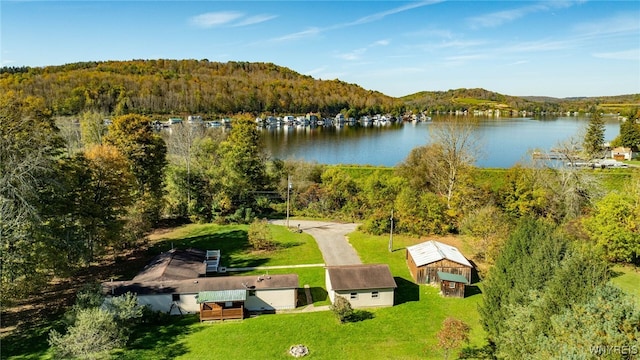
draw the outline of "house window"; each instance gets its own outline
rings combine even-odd
[[[378,291],[374,291],[371,293],[371,297],[374,298],[379,298],[379,293]]]
[[[456,283],[454,282],[449,282],[449,287],[452,288],[456,288]]]
[[[172,294],[172,301],[176,302],[179,301],[180,301],[180,294]]]
[[[354,292],[355,293],[350,293],[350,299],[355,300],[358,298],[358,293]]]

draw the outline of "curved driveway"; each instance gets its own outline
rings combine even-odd
[[[357,264],[362,263],[355,250],[350,244],[345,235],[356,230],[357,224],[351,223],[336,223],[320,221],[300,220],[289,220],[290,227],[295,228],[299,225],[301,230],[313,236],[317,243],[319,248],[323,255],[324,261],[326,266]],[[272,220],[273,224],[286,226],[286,220]]]

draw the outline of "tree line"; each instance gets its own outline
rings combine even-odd
[[[317,80],[271,63],[247,62],[213,62],[206,60],[176,60],[159,59],[151,60],[80,62],[57,66],[35,67],[0,67],[0,90],[14,91],[24,97],[34,96],[45,99],[45,105],[57,115],[77,115],[83,112],[94,111],[110,115],[139,114],[201,114],[215,116],[248,112],[254,115],[267,114],[294,114],[319,113],[329,117],[342,112],[354,117],[384,113],[391,113],[397,116],[409,112],[443,113],[459,110],[486,110],[493,109],[523,111],[538,114],[544,113],[585,112],[591,107],[610,102],[614,104],[607,111],[628,112],[630,104],[639,104],[639,94],[610,97],[560,99],[540,97],[518,97],[505,95],[482,89],[459,89],[444,91],[426,91],[396,98],[337,80]]]
[[[130,113],[145,114],[233,114],[245,112],[255,114],[303,114],[311,112],[331,115],[350,110],[356,113],[369,114],[393,112],[402,113],[402,102],[388,96],[337,80],[318,80],[270,63],[230,62],[222,63],[205,60],[160,60],[88,62],[38,68],[13,68],[0,71],[0,89],[14,91],[22,96],[33,96],[45,99],[45,105],[57,115],[76,115],[83,112],[92,111],[113,115],[122,115]]]

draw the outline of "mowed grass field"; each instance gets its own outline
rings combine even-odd
[[[359,232],[349,235],[349,240],[365,263],[388,263],[398,286],[394,308],[368,309],[369,319],[341,325],[331,311],[303,312],[306,303],[297,310],[281,314],[260,316],[243,320],[220,323],[199,323],[196,316],[172,317],[165,326],[149,326],[138,329],[128,349],[117,352],[117,357],[125,359],[160,359],[164,358],[201,359],[281,359],[292,358],[287,352],[291,345],[304,344],[310,348],[308,359],[439,359],[444,356],[437,344],[436,335],[446,317],[452,316],[467,322],[472,328],[470,346],[481,348],[486,344],[477,309],[482,297],[478,286],[471,286],[469,296],[464,299],[442,298],[435,287],[414,284],[405,263],[405,246],[425,240],[398,236],[394,238],[394,252],[388,252],[388,236],[369,236]],[[240,233],[247,227],[240,226],[188,225],[155,239],[157,247],[165,247],[169,244],[179,247],[221,248],[225,264],[225,248],[228,260],[235,264],[256,264],[263,266],[322,263],[322,256],[310,235],[293,233],[283,227],[270,226],[275,238],[281,245],[279,250],[267,253],[253,253]],[[269,269],[270,274],[296,272],[300,278],[300,285],[311,285],[315,306],[328,305],[323,268]],[[257,271],[237,273],[243,275],[265,273]]]

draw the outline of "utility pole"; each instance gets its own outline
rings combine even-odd
[[[392,207],[390,221],[391,222],[390,235],[389,243],[388,248],[389,252],[392,252],[393,250],[393,234],[394,220],[393,215],[394,211]]]
[[[287,200],[286,219],[286,227],[289,228],[290,204],[290,191],[292,187],[291,178],[290,174],[289,176],[288,174],[287,185]]]

